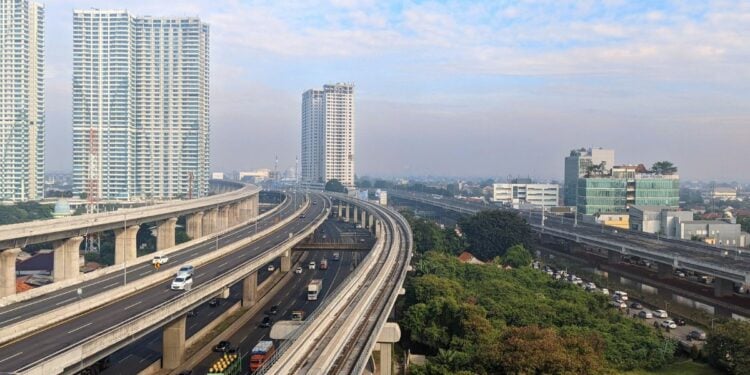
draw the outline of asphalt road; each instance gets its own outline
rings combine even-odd
[[[6,306],[0,308],[0,327],[16,323],[48,311],[57,308],[73,303],[79,303],[79,298],[77,294],[77,289],[82,288],[82,298],[95,298],[97,294],[122,285],[126,282],[131,282],[158,272],[167,272],[164,270],[156,271],[149,261],[126,269],[123,273],[111,274],[107,275],[25,301]],[[218,238],[218,246],[222,247],[239,240],[273,225],[281,217],[286,217],[294,212],[291,196],[277,212],[259,221],[256,228],[255,224],[240,228]],[[170,267],[176,264],[186,263],[191,259],[215,250],[217,246],[217,241],[213,240],[192,246],[170,256],[169,262],[164,267]]]
[[[329,270],[310,270],[303,266],[303,274],[295,274],[287,287],[263,306],[258,314],[236,333],[227,340],[235,347],[239,348],[245,360],[249,371],[249,352],[257,342],[268,338],[271,328],[263,328],[259,327],[263,318],[273,305],[279,305],[279,312],[275,315],[271,315],[274,322],[281,320],[291,320],[291,312],[295,310],[303,310],[307,318],[328,296],[335,288],[342,281],[351,273],[358,261],[364,257],[365,252],[355,251],[349,251],[341,252],[341,261],[331,261],[331,251],[311,251],[307,257],[306,262],[313,260],[318,262],[324,257],[329,258]],[[323,279],[323,289],[317,301],[307,301],[306,296],[306,287],[313,278]],[[192,369],[194,374],[205,374],[213,363],[220,357],[221,353],[213,353],[202,360],[199,365]],[[281,341],[275,339],[275,345],[279,345]]]
[[[165,303],[181,297],[183,292],[170,290],[170,279],[149,288],[95,310],[71,319],[60,324],[0,347],[0,372],[12,372],[17,371],[42,358],[99,333],[118,323]],[[299,232],[308,226],[328,206],[321,195],[312,195],[312,200],[318,204],[308,206],[305,219],[295,219],[283,228],[229,255],[197,268],[194,275],[195,285],[223,274],[249,259],[262,254],[287,238],[290,232]],[[241,232],[231,239],[226,239],[227,243],[248,235],[248,232]],[[198,255],[199,250],[187,251],[191,258]],[[154,331],[160,327],[152,327]],[[208,252],[211,247],[203,250]]]

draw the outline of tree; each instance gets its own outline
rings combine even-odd
[[[345,188],[338,179],[331,179],[326,183],[325,187],[325,191],[337,192],[346,194],[348,191],[346,187]]]
[[[527,223],[515,213],[506,211],[494,210],[480,212],[473,216],[463,218],[459,221],[459,225],[465,235],[466,241],[472,254],[484,261],[490,260],[497,256],[503,256],[506,250],[515,245],[519,244],[528,248],[530,244],[531,230]]]
[[[360,180],[357,185],[358,185],[358,187],[365,189],[370,188],[372,187],[372,183],[368,180]]]
[[[379,179],[377,179],[374,184],[374,188],[381,189],[387,189],[393,187],[393,184],[390,182],[385,180]]]
[[[671,162],[667,161],[659,161],[654,163],[650,172],[662,175],[670,175],[676,173],[678,169]]]
[[[717,324],[708,337],[705,349],[709,362],[715,366],[726,371],[731,374],[740,375],[746,375],[750,374],[750,323],[737,320],[731,320],[726,322]]]
[[[530,265],[533,259],[532,255],[530,253],[524,246],[519,244],[511,247],[507,250],[505,254],[502,258],[502,262],[507,265],[509,265],[514,268],[526,267]]]

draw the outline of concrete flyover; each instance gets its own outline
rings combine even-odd
[[[106,231],[115,231],[115,263],[120,264],[136,258],[137,245],[136,234],[143,223],[156,223],[157,231],[157,250],[164,250],[175,246],[175,224],[178,217],[186,217],[187,234],[192,238],[197,238],[220,231],[245,220],[258,215],[260,188],[252,185],[247,185],[238,189],[224,193],[197,199],[173,201],[144,207],[123,209],[116,211],[0,226],[0,298],[15,294],[15,258],[22,248],[32,244],[51,243],[54,250],[54,264],[53,277],[56,282],[78,277],[79,248],[85,236]],[[227,190],[233,186],[221,185]]]
[[[392,345],[401,338],[398,326],[387,321],[397,297],[401,291],[411,257],[412,239],[408,223],[396,212],[371,203],[336,194],[334,198],[339,201],[339,217],[347,221],[351,219],[367,224],[375,231],[377,239],[374,247],[362,261],[357,271],[349,276],[317,310],[279,347],[278,354],[257,373],[262,374],[311,374],[334,373],[359,374],[364,371],[373,351],[379,351],[381,360],[378,366],[378,373],[391,374],[391,361]],[[366,216],[362,217],[360,212],[364,212]]]
[[[169,290],[170,280],[131,287],[134,291],[106,305],[47,329],[19,339],[0,348],[0,358],[7,359],[0,363],[0,372],[40,374],[72,373],[123,347],[156,329],[163,328],[163,368],[172,369],[179,365],[184,354],[184,324],[185,314],[197,306],[226,291],[229,286],[239,282],[243,284],[243,300],[248,304],[254,303],[258,269],[268,264],[272,259],[290,257],[292,246],[310,235],[327,218],[329,211],[328,203],[322,196],[312,195],[311,200],[319,204],[312,205],[307,201],[299,211],[306,214],[307,218],[299,220],[297,214],[269,229],[273,233],[258,240],[260,233],[229,245],[194,261],[196,283],[190,291],[176,292]]]
[[[715,290],[717,297],[732,292],[733,283],[750,286],[750,252],[739,249],[733,249],[714,247],[695,242],[660,238],[655,235],[620,229],[606,228],[602,226],[579,222],[569,218],[546,216],[544,221],[540,212],[523,211],[507,209],[514,212],[518,212],[525,217],[535,232],[599,249],[608,251],[613,262],[617,262],[623,255],[631,255],[650,260],[658,264],[663,274],[670,274],[677,267],[716,277]],[[389,191],[389,197],[418,203],[458,213],[470,214],[489,209],[505,209],[496,206],[473,203],[445,197],[438,199],[426,194],[407,192]]]

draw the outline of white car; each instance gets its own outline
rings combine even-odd
[[[191,265],[183,265],[178,271],[175,277],[179,277],[192,276],[194,271],[194,267]]]
[[[303,270],[301,266],[297,266],[299,267],[296,267],[295,272],[297,274],[302,274]]]
[[[653,318],[653,314],[650,312],[643,310],[638,313],[638,316],[643,319],[651,319]]]
[[[664,310],[655,310],[654,312],[653,310],[653,315],[658,318],[666,318],[668,317],[668,313]]]
[[[616,308],[621,309],[627,308],[627,304],[621,301],[617,300],[614,300],[610,302],[610,305]]]
[[[592,282],[589,282],[585,284],[585,289],[588,291],[593,291],[597,289],[597,288],[596,284]]]
[[[152,260],[152,264],[165,264],[169,261],[169,257],[166,255],[156,255]]]
[[[311,261],[308,265],[308,269],[313,270],[317,269],[316,268],[316,263],[315,261]]]
[[[174,290],[190,290],[193,284],[193,279],[192,275],[187,275],[183,276],[179,276],[175,278],[171,285],[171,289]]]
[[[274,272],[275,270],[275,266],[273,264],[269,264],[267,268],[268,272]]]
[[[601,291],[601,293],[605,295],[609,295],[609,290],[606,288],[602,288]]]
[[[626,292],[620,291],[615,291],[614,296],[617,297],[623,301],[628,301],[628,296]]]
[[[670,320],[663,320],[661,324],[662,327],[667,328],[673,329],[677,328],[677,326],[674,321]]]

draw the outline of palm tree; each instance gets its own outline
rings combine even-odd
[[[671,162],[667,161],[659,161],[654,163],[651,169],[652,173],[663,175],[670,175],[676,173],[678,169]]]

